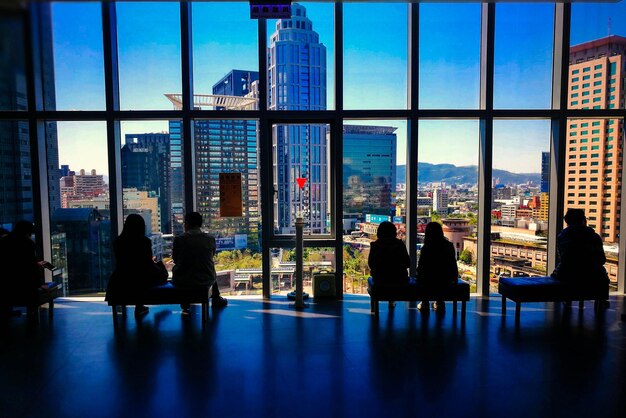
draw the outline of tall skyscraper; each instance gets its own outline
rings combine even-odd
[[[183,226],[185,210],[184,205],[184,183],[183,160],[182,125],[180,120],[169,120],[170,149],[170,164],[169,177],[171,217],[170,218],[172,235],[180,235],[185,231]]]
[[[549,193],[549,187],[550,165],[550,152],[541,152],[541,176],[540,193]]]
[[[160,230],[153,230],[153,232],[172,233],[170,197],[170,135],[166,133],[143,133],[139,134],[126,134],[125,143],[121,150],[122,168],[122,182],[123,188],[134,188],[140,191],[147,192],[149,197],[154,197],[158,199],[160,218],[159,222],[161,226]]]
[[[306,227],[312,233],[327,233],[328,207],[328,197],[327,129],[325,125],[277,125],[273,127],[274,171],[274,187],[275,191],[274,214],[275,230],[280,233],[293,233],[296,214],[300,211],[304,215]],[[292,17],[288,19],[281,19],[276,22],[276,30],[271,36],[268,51],[268,106],[270,110],[326,110],[326,47],[320,42],[318,33],[313,30],[312,22],[306,15],[306,9],[302,6],[294,3],[292,7]],[[296,181],[297,177],[307,179],[304,189],[300,190]]]
[[[344,212],[367,214],[377,214],[389,216],[395,216],[396,153],[396,146],[397,140],[395,127],[344,125],[343,130],[343,168]]]
[[[28,123],[21,121],[1,121],[0,126],[0,173],[2,180],[0,187],[0,225],[10,228],[13,223],[21,219],[33,220],[33,205],[34,199],[31,166],[30,137]],[[0,110],[27,110],[27,93],[24,48],[24,29],[23,13],[9,8],[0,12]],[[46,110],[55,110],[54,70],[52,52],[52,38],[50,4],[40,4],[40,26],[39,35],[43,88],[42,93]],[[47,170],[49,182],[48,192],[50,209],[53,211],[60,206],[60,200],[57,131],[55,122],[45,122],[46,148],[48,160]]]
[[[621,195],[620,184],[623,145],[622,140],[623,121],[619,119],[573,119],[568,122],[567,167],[566,172],[566,197],[565,208],[582,208],[588,217],[588,224],[597,231],[605,242],[617,242],[619,231],[619,216]],[[569,107],[575,109],[601,109],[624,108],[624,86],[626,50],[626,38],[614,35],[570,47],[569,86]]]

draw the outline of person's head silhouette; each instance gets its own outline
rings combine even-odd
[[[131,214],[127,216],[121,235],[127,237],[136,237],[134,238],[145,236],[145,230],[146,226],[143,217],[137,214]]]
[[[196,228],[200,228],[202,225],[203,220],[201,214],[197,212],[191,212],[186,214],[184,220],[184,224],[185,230],[193,229]]]
[[[585,226],[587,220],[583,209],[568,209],[567,213],[565,214],[564,219],[568,226]]]
[[[392,223],[388,221],[383,221],[379,226],[377,230],[377,237],[380,239],[389,239],[396,238],[397,232],[396,226]]]
[[[434,222],[429,222],[425,229],[425,235],[424,242],[425,244],[437,242],[444,240],[444,236],[443,231],[441,224]]]

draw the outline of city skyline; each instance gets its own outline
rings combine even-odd
[[[149,101],[144,105],[137,103],[126,107],[171,109],[171,104],[163,97],[163,93],[180,92],[180,72],[166,69],[180,68],[178,18],[179,10],[177,5],[162,3],[154,5],[119,3],[118,8],[118,27],[120,35],[121,96]],[[99,4],[54,3],[52,8],[57,99],[57,109],[104,109],[104,91],[100,9]],[[234,68],[253,70],[258,69],[256,22],[248,19],[247,3],[194,3],[194,72],[196,93],[208,93],[219,76]],[[421,70],[435,91],[441,91],[438,83],[427,75],[441,72],[454,77],[456,85],[475,86],[477,49],[456,51],[448,46],[455,37],[475,36],[479,23],[479,6],[475,4],[421,4],[423,33],[435,33],[440,35],[420,45]],[[58,125],[73,124],[71,129],[60,125],[59,145],[61,158],[74,167],[94,168],[105,173],[109,170],[101,152],[90,159],[88,151],[105,143],[105,130],[95,129],[91,123],[62,122]],[[573,3],[571,44],[576,44],[605,36],[609,17],[613,17],[610,32],[626,34],[626,19],[617,18],[626,8],[621,4],[595,4],[591,7]],[[359,30],[359,20],[346,19],[346,27],[344,75],[358,85],[368,85],[366,74],[355,73],[350,69],[353,61],[358,63],[380,44],[376,31],[360,31],[361,42],[370,42],[369,52],[360,50],[350,33]],[[329,67],[328,80],[328,101],[332,109],[334,47],[331,3],[304,3],[323,44],[328,48]],[[400,22],[402,29],[406,27],[406,4],[381,5],[345,4],[345,14],[384,17],[383,21]],[[345,86],[345,107],[350,109],[352,103],[366,102],[362,96],[406,88],[405,78],[399,85],[396,77],[378,77],[376,83],[377,89],[359,90],[358,95],[351,93],[350,83]],[[504,22],[513,14],[523,19],[527,16],[552,16],[546,4],[522,6],[503,4],[498,6],[498,12]],[[406,68],[406,50],[392,42],[387,50],[392,59],[382,62],[383,56],[373,54],[378,59],[368,62],[373,72],[388,74],[388,62],[401,62],[399,67]],[[531,39],[523,45],[516,45],[516,56],[502,55],[496,44],[498,62],[524,67],[533,51],[522,52],[535,42]],[[445,154],[435,147],[429,151],[431,163],[449,162],[458,165],[472,165],[474,160],[462,157],[467,153]],[[515,172],[540,171],[540,165],[534,157],[526,159],[510,158],[501,161]],[[398,165],[405,161],[406,121],[401,121],[397,131],[399,143],[397,157]],[[145,45],[159,45],[158,53],[160,73],[156,79],[145,69],[154,67],[155,52]],[[124,75],[125,68],[143,75],[133,90]],[[470,137],[464,150],[472,156],[477,145],[477,131],[464,135]],[[440,30],[441,16],[448,16],[454,21],[474,24],[448,25],[445,34]],[[129,133],[167,131],[167,122],[163,121],[157,129],[149,129],[150,122],[144,122],[146,127]],[[528,132],[528,125],[521,122],[520,129],[535,137],[545,137],[545,130],[541,128]],[[455,142],[455,133],[439,133],[443,140]],[[477,100],[474,94],[470,99],[459,99],[459,108],[467,108],[468,101]],[[498,29],[504,39],[513,35],[505,26]],[[451,55],[436,53],[438,49],[449,50]],[[268,21],[268,37],[271,33],[272,21]],[[209,21],[213,30],[203,30]],[[438,134],[420,131],[421,136]],[[178,81],[171,83],[170,71]],[[368,121],[363,123],[375,125],[381,121]],[[133,16],[132,26],[127,20]],[[426,16],[440,16],[431,20]],[[237,30],[229,29],[235,23]],[[87,145],[84,138],[92,139]],[[529,95],[524,90],[519,95]]]

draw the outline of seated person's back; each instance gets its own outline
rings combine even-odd
[[[601,238],[591,228],[586,225],[586,218],[582,209],[570,209],[565,216],[565,220],[568,226],[559,233],[557,240],[557,249],[560,261],[551,276],[559,280],[579,284],[608,284],[608,276],[603,265],[606,261]]]
[[[7,296],[16,297],[37,298],[38,289],[43,285],[43,277],[42,270],[38,263],[35,249],[35,244],[30,237],[34,232],[34,225],[27,221],[19,221],[15,225],[11,233],[0,239],[0,250],[3,256],[8,261],[4,267],[1,274],[2,278],[2,293]]]
[[[377,232],[377,240],[371,243],[368,264],[370,268],[372,277],[376,284],[385,284],[394,285],[407,283],[408,275],[407,270],[410,264],[410,259],[405,245],[400,239],[396,238],[397,232],[395,225],[390,222],[382,222],[379,226]]]
[[[444,237],[442,228],[440,224],[435,222],[430,222],[427,226],[425,232],[425,240],[420,253],[417,272],[417,280],[419,284],[431,287],[438,287],[457,282],[458,276],[458,270],[454,248],[453,244]]]
[[[165,269],[160,267],[153,261],[151,240],[145,236],[145,221],[139,214],[130,214],[126,219],[122,233],[114,241],[113,248],[115,260],[115,268],[109,280],[107,291],[107,301],[111,296],[126,295],[137,295],[149,288],[167,282],[167,273]]]
[[[213,257],[216,250],[216,243],[215,238],[201,231],[202,219],[201,215],[196,212],[191,212],[185,218],[185,233],[175,238],[173,245],[172,256],[174,263],[172,283],[178,287],[212,286],[216,279],[215,267]]]

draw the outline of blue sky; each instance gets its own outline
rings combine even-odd
[[[407,5],[403,3],[363,4],[346,2],[344,10],[344,92],[346,109],[405,108],[407,100]],[[172,109],[163,93],[181,91],[179,8],[178,3],[123,3],[118,4],[118,21],[121,103],[123,109]],[[420,105],[425,108],[474,108],[478,107],[480,6],[472,3],[451,4],[427,3],[420,7]],[[542,3],[497,5],[494,102],[497,108],[545,108],[549,106],[551,69],[553,5]],[[57,109],[99,110],[104,108],[104,85],[100,7],[99,3],[54,3],[53,8],[53,31],[57,103]],[[213,83],[233,68],[258,70],[256,21],[249,20],[247,3],[200,3],[193,3],[194,75],[196,93],[209,93]],[[540,151],[547,151],[549,132],[544,121],[501,122],[506,129],[496,129],[494,152],[498,167],[518,172],[540,171]],[[420,126],[420,160],[437,163],[447,162],[458,165],[476,164],[478,133],[476,121],[445,123],[424,121]],[[76,168],[107,170],[103,152],[105,139],[103,124],[59,123],[60,160]],[[626,35],[626,6],[622,3],[575,3],[572,14],[572,44],[606,36],[611,16],[611,34]],[[305,3],[308,14],[328,51],[328,83],[333,84],[333,5],[328,3]],[[124,123],[122,133],[168,130],[166,120],[147,123]],[[398,123],[398,163],[405,160],[406,122]],[[518,144],[520,153],[511,153],[499,148],[499,144]],[[268,20],[268,37],[273,32],[274,22]],[[393,121],[372,121],[371,124],[389,124]],[[332,108],[333,97],[330,91],[328,108]]]

